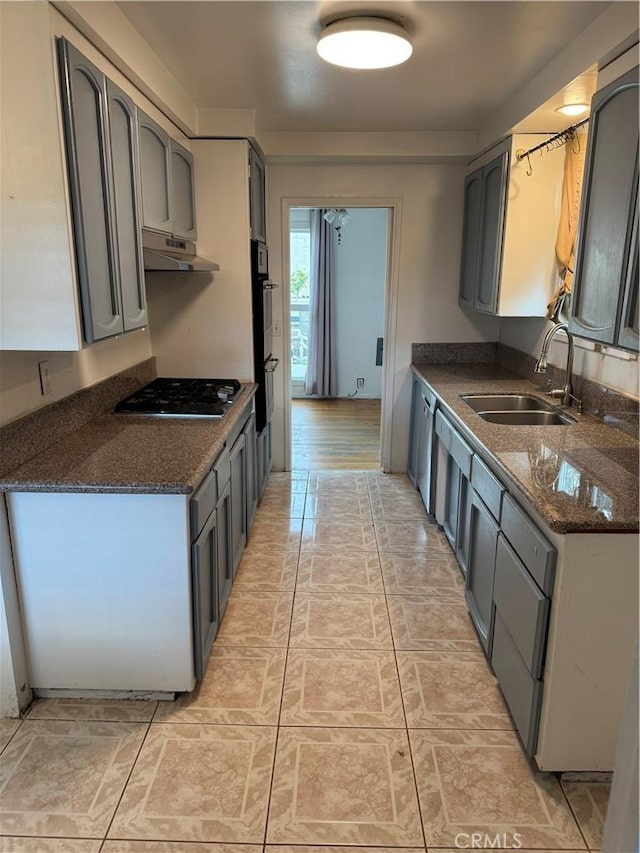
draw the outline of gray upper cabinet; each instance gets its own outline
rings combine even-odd
[[[253,147],[249,145],[250,205],[250,223],[252,239],[266,242],[265,175],[264,164]]]
[[[473,308],[475,299],[478,249],[480,234],[482,182],[482,170],[480,169],[467,176],[465,183],[464,208],[464,222],[459,300],[461,306],[467,308]]]
[[[464,218],[459,305],[488,313],[496,313],[502,250],[509,162],[509,154],[505,151],[494,159],[467,177],[465,184]]]
[[[581,207],[577,257],[570,329],[575,335],[634,350],[638,350],[638,236],[637,198],[638,190],[638,68],[634,68],[602,89],[593,97],[585,176]]]
[[[482,169],[482,195],[481,238],[479,244],[479,265],[477,276],[476,296],[474,306],[478,310],[494,314],[496,309],[502,248],[502,240],[506,200],[508,165],[508,156],[506,151]]]
[[[128,331],[147,325],[147,316],[144,271],[141,246],[141,227],[138,200],[139,174],[136,109],[132,100],[108,79],[107,81],[107,99],[109,122],[109,135],[111,162],[113,177],[113,203],[117,235],[119,276],[124,330]]]
[[[194,170],[192,154],[172,139],[170,144],[171,158],[171,191],[173,230],[173,236],[195,241],[197,234],[195,212]]]
[[[140,154],[143,222],[145,228],[167,234],[173,234],[173,225],[171,211],[171,188],[170,184],[171,166],[171,147],[169,135],[143,112],[138,109],[138,126]]]
[[[60,56],[66,143],[72,202],[73,224],[85,339],[89,343],[145,326],[147,317],[142,258],[138,194],[139,176],[136,108],[132,100],[65,39],[58,41]]]
[[[629,253],[629,261],[623,296],[621,318],[618,333],[618,345],[635,351],[640,350],[639,305],[639,262],[638,227],[638,181],[637,170],[638,166],[636,161],[636,168],[634,208],[631,220],[631,227]]]
[[[89,343],[121,333],[124,329],[121,305],[116,252],[116,233],[112,214],[113,204],[109,162],[105,76],[65,39],[59,39],[58,44],[61,72],[66,149],[70,183],[77,268],[81,296],[84,337]]]

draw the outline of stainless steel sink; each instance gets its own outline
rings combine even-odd
[[[571,425],[575,422],[570,418],[562,414],[555,411],[519,410],[514,410],[510,411],[484,411],[478,412],[479,417],[491,423],[511,425]]]
[[[530,395],[511,394],[503,395],[486,395],[464,394],[460,397],[472,408],[477,412],[506,411],[525,411],[529,410],[544,411],[555,411],[554,407],[545,401]]]
[[[558,411],[555,407],[543,400],[531,395],[514,394],[492,395],[462,394],[461,398],[484,420],[492,423],[510,425],[571,425],[576,422],[570,417]]]

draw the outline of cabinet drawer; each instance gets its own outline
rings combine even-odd
[[[505,495],[503,499],[501,521],[501,527],[503,532],[529,572],[545,594],[551,595],[553,587],[556,553],[554,548],[539,531],[535,525],[509,495]]]
[[[542,681],[533,678],[527,669],[510,635],[501,618],[500,613],[496,610],[495,617],[491,663],[504,697],[520,735],[526,752],[529,757],[533,755],[536,747],[542,691]]]
[[[464,476],[468,479],[471,473],[471,465],[473,453],[469,446],[456,430],[452,426],[451,430],[450,445],[449,450],[456,463]]]
[[[477,455],[474,454],[471,469],[471,480],[475,489],[496,519],[500,519],[500,509],[503,487],[499,481]]]
[[[216,505],[218,492],[217,485],[216,472],[212,469],[197,488],[192,496],[190,504],[191,522],[191,529],[192,539],[196,538]]]
[[[504,537],[500,535],[498,542],[493,594],[493,600],[503,622],[532,676],[538,678],[542,670],[549,612],[549,599],[544,596]]]
[[[219,455],[213,465],[212,470],[216,473],[218,494],[221,494],[225,486],[230,479],[230,457],[228,449],[225,448]]]

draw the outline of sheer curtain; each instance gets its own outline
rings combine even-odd
[[[337,391],[333,312],[334,264],[333,252],[334,238],[331,226],[323,219],[326,209],[313,209],[311,213],[310,230],[311,267],[310,272],[310,322],[307,367],[305,381],[305,394],[325,397],[335,396]]]

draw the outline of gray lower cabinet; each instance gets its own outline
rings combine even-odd
[[[73,217],[73,228],[85,341],[92,343],[146,325],[147,320],[138,211],[138,158],[135,105],[68,41],[59,38],[58,47],[60,63],[66,148]]]
[[[595,94],[592,105],[584,184],[582,194],[575,280],[572,298],[570,329],[575,335],[638,351],[638,143],[639,139],[638,72],[637,66]]]
[[[230,451],[231,481],[231,519],[232,541],[232,562],[234,575],[237,568],[247,540],[247,468],[246,437],[243,431],[237,438]]]
[[[409,454],[408,455],[407,474],[413,486],[417,487],[418,450],[419,436],[419,427],[421,407],[420,389],[423,384],[414,374],[412,381],[411,411],[410,418]]]
[[[258,495],[258,502],[262,499],[268,478],[272,465],[271,425],[271,424],[270,421],[257,436],[257,465]]]
[[[458,551],[459,544],[464,549],[461,540],[468,535],[466,528],[466,519],[463,515],[467,499],[468,485],[471,475],[471,469],[473,453],[466,441],[462,438],[452,424],[449,433],[449,455],[447,469],[447,484],[445,496],[444,531],[454,552]]]
[[[234,572],[233,557],[232,509],[231,502],[231,482],[228,481],[218,499],[216,506],[216,512],[218,536],[218,559],[217,572],[219,615],[220,621],[225,611],[233,581]]]
[[[432,481],[432,473],[434,465],[435,396],[431,390],[418,377],[414,375],[412,387],[412,403],[410,429],[410,438],[408,468],[408,475],[413,485],[418,489],[427,513],[431,515],[434,513],[434,499],[435,491]]]
[[[194,492],[190,502],[192,540],[192,572],[193,624],[195,677],[199,680],[203,677],[212,646],[228,600],[233,578],[231,534],[230,465],[229,453],[225,448],[215,460],[210,470]]]
[[[499,525],[476,491],[471,494],[470,506],[467,571],[465,596],[470,615],[485,651],[490,657],[493,631],[493,588]]]
[[[217,518],[217,514],[214,508],[210,513],[192,546],[192,585],[193,607],[194,658],[195,676],[197,680],[202,680],[213,642],[219,626],[218,551],[219,553]]]
[[[257,439],[255,413],[252,412],[244,429],[246,449],[246,482],[245,487],[247,510],[247,538],[249,537],[257,509],[258,499],[257,458]]]
[[[493,595],[494,605],[494,634],[490,660],[504,697],[529,757],[535,753],[543,688],[543,676],[551,599],[537,584],[529,568],[533,566],[537,578],[545,584],[550,594],[552,588],[555,550],[543,541],[538,530],[509,497],[505,495],[505,506],[511,504],[513,510],[519,517],[517,526],[509,528],[516,533],[511,544],[501,532],[498,541]],[[528,568],[523,560],[533,559]]]

